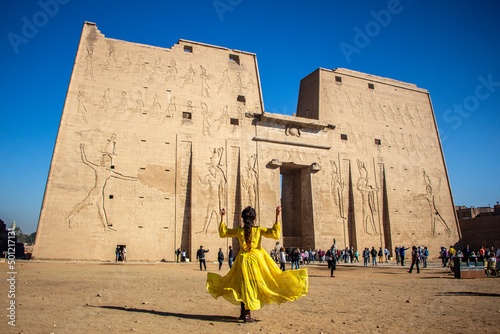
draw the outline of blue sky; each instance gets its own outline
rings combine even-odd
[[[0,218],[10,225],[14,219],[25,233],[33,233],[36,229],[54,145],[83,22],[95,22],[102,33],[111,38],[169,48],[181,38],[257,53],[266,111],[291,115],[295,111],[300,80],[318,67],[331,68],[341,67],[408,82],[429,90],[432,99],[456,205],[486,206],[500,200],[499,154],[500,124],[500,1],[420,1],[416,0],[364,1],[271,1],[229,0],[169,1],[49,0],[33,1],[3,0],[0,5],[0,62],[2,77],[0,88],[2,98],[0,144]]]

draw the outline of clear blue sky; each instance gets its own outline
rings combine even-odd
[[[2,0],[0,6],[0,62],[1,70],[0,93],[2,97],[0,143],[0,218],[10,225],[14,219],[26,234],[36,230],[52,154],[63,106],[82,27],[84,21],[94,22],[107,37],[168,48],[182,38],[257,53],[266,111],[291,115],[295,111],[300,79],[319,67],[330,68],[342,67],[412,83],[429,90],[432,98],[456,205],[486,206],[500,200],[499,150],[500,130],[500,1],[421,1],[417,0],[385,1],[270,1],[230,0],[170,1],[48,0],[34,1]]]

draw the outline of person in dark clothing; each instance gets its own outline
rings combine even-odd
[[[229,246],[229,253],[228,257],[229,267],[231,269],[233,262],[233,250],[231,246]]]
[[[377,251],[373,246],[371,251],[372,261],[372,265],[377,265]]]
[[[196,258],[199,260],[200,264],[200,272],[202,269],[202,263],[203,265],[205,270],[208,270],[206,269],[205,254],[207,252],[209,252],[209,250],[204,250],[202,245],[200,248],[197,252]]]
[[[328,265],[331,270],[331,277],[335,277],[333,274],[336,269],[337,257],[336,251],[334,247],[332,245],[332,248],[327,252],[328,264]]]
[[[413,246],[412,249],[412,261],[409,272],[411,275],[414,265],[416,265],[417,271],[417,273],[420,273],[419,266],[420,261],[420,257],[416,246]]]
[[[405,252],[405,250],[407,250],[410,248],[406,248],[403,246],[399,248],[399,250],[401,261],[401,266],[404,266]]]
[[[218,257],[219,266],[219,270],[220,272],[224,259],[224,255],[222,251],[222,248],[219,248]]]
[[[298,249],[294,249],[291,255],[291,260],[292,264],[291,266],[291,270],[293,270],[295,263],[295,268],[298,269],[299,269],[299,264],[301,255]]]

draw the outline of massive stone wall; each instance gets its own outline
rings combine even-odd
[[[345,224],[344,244],[362,247],[380,244],[388,246],[422,244],[436,248],[442,245],[458,241],[460,234],[453,208],[453,203],[448,178],[433,112],[428,92],[414,85],[343,69],[330,70],[320,69],[303,79],[300,94],[306,104],[299,99],[297,115],[319,119],[336,125],[337,132],[330,138],[332,147],[327,165],[332,176],[332,187],[335,198],[333,202],[335,209],[331,216],[336,225]],[[315,96],[317,101],[310,102]]]
[[[275,205],[283,204],[283,243],[289,246],[309,248],[327,248],[335,237],[340,246],[351,245],[356,248],[400,244],[425,244],[435,246],[457,242],[459,237],[450,190],[428,93],[416,86],[346,70],[317,70],[302,81],[296,117],[264,113],[256,56],[250,53],[184,40],[168,49],[105,38],[93,23],[85,23],[81,36],[55,146],[39,223],[34,257],[44,259],[112,260],[116,245],[127,245],[129,260],[153,261],[174,259],[174,249],[184,248],[192,258],[200,244],[211,250],[209,259],[216,259],[216,248],[238,247],[237,241],[220,239],[217,232],[220,207],[228,208],[228,226],[240,225],[240,211],[247,205],[256,206],[259,225],[272,226]],[[265,240],[264,245],[268,250],[274,246],[275,240]],[[374,89],[367,88],[367,83],[375,84]],[[335,81],[336,76],[342,76],[342,82]]]

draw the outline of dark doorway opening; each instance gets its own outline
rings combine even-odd
[[[314,236],[314,230],[312,204],[311,177],[311,166],[298,165],[291,163],[283,163],[280,169],[281,179],[281,204],[283,208],[283,214],[282,218],[283,222],[282,231],[283,229],[283,247],[288,248],[315,249]]]

